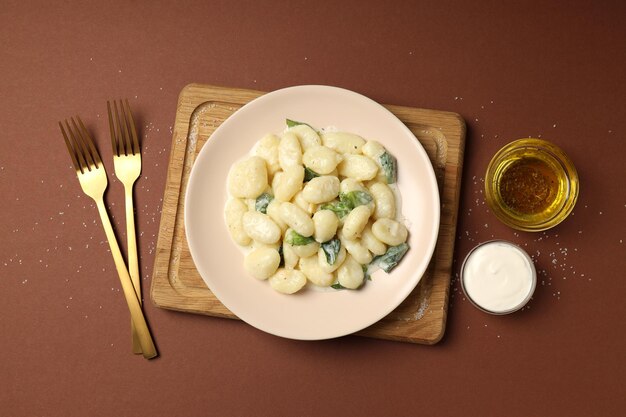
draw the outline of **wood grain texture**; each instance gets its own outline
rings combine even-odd
[[[185,312],[228,318],[238,318],[224,307],[208,288],[195,268],[186,241],[183,218],[185,189],[195,157],[216,128],[241,106],[264,93],[258,91],[194,84],[190,84],[181,91],[178,102],[160,224],[151,289],[151,298],[156,306]],[[465,122],[455,113],[388,105],[384,106],[391,111],[409,128],[424,147],[433,165],[437,179],[441,198],[441,222],[436,249],[425,275],[415,289],[400,306],[379,322],[357,333],[369,337],[424,344],[435,344],[442,338],[445,330],[456,227],[465,137]]]

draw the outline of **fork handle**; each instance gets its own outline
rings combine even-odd
[[[127,239],[128,257],[127,256],[130,275],[136,295],[141,305],[142,296],[141,293],[141,281],[139,272],[137,246],[137,242],[134,217],[133,188],[133,184],[125,185],[125,199]],[[132,341],[132,349],[134,354],[141,354],[142,352],[140,341],[134,325],[131,319]]]
[[[121,252],[114,234],[110,220],[104,204],[103,200],[99,198],[96,202],[101,219],[107,238],[120,280],[122,288],[131,316],[131,318],[138,336],[144,358],[150,359],[158,355],[150,332],[143,314],[139,300],[127,269],[126,268]]]

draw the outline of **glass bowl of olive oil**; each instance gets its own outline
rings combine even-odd
[[[577,200],[579,189],[579,182],[577,173],[573,163],[559,147],[545,140],[530,138],[516,140],[506,145],[495,154],[488,166],[485,181],[486,200],[492,211],[502,222],[515,229],[526,231],[542,231],[555,226],[564,220],[571,212]]]

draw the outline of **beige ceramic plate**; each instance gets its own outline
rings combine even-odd
[[[197,269],[210,289],[226,307],[244,321],[261,330],[283,337],[308,340],[333,338],[356,332],[380,320],[400,304],[417,285],[425,271],[435,248],[439,224],[439,195],[433,168],[424,149],[407,127],[389,111],[365,96],[340,88],[324,86],[297,86],[272,92],[253,100],[231,116],[216,130],[200,152],[193,166],[185,198],[185,228],[190,250]],[[294,295],[285,295],[275,292],[266,281],[259,281],[247,275],[243,268],[243,253],[231,240],[224,222],[223,211],[227,197],[226,184],[227,175],[232,164],[243,157],[263,135],[269,132],[279,133],[285,129],[285,118],[306,122],[315,127],[333,126],[381,142],[398,160],[398,184],[402,198],[402,209],[409,232],[409,251],[400,264],[388,275],[378,270],[361,289],[356,291],[344,290],[320,291],[305,289]]]

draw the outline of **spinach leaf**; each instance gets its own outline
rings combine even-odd
[[[373,264],[376,264],[388,274],[398,264],[409,248],[408,243],[403,243],[397,246],[389,247],[386,253],[382,255],[375,257],[372,261]]]
[[[294,127],[300,125],[304,125],[308,126],[314,130],[317,130],[310,125],[304,122],[301,122],[286,118],[286,124],[288,128]]]
[[[305,173],[304,176],[304,181],[302,182],[307,182],[316,177],[319,177],[320,175],[314,171],[307,167],[304,168]]]
[[[260,212],[264,214],[268,214],[265,212],[267,211],[267,207],[274,198],[271,194],[267,193],[264,193],[257,197],[255,204],[255,210]]]
[[[364,275],[364,281],[366,280],[371,281],[371,277],[369,273],[368,265],[362,265],[362,267]]]
[[[397,177],[397,162],[395,157],[385,151],[379,158],[380,163],[386,178],[388,184],[396,183]]]
[[[280,258],[279,267],[284,267],[285,263],[284,258],[283,247],[282,243],[278,249],[278,251]]]
[[[340,202],[329,203],[323,204],[320,209],[333,211],[337,216],[340,219],[344,218],[353,208],[345,204],[347,203],[339,201]]]
[[[345,193],[340,193],[339,196],[340,201],[323,204],[320,208],[333,211],[338,217],[340,219],[344,218],[351,210],[358,206],[367,204],[373,201],[373,197],[367,192],[358,190]]]
[[[323,249],[328,265],[334,265],[337,259],[337,257],[341,247],[341,243],[339,239],[335,238],[321,244],[321,248]]]
[[[287,235],[285,239],[286,242],[294,246],[302,246],[307,245],[314,242],[315,241],[313,237],[305,237],[299,234],[293,230],[291,230]]]
[[[333,284],[332,283],[331,288],[338,290],[345,289],[347,288],[343,286],[339,283],[335,283],[337,284]]]
[[[339,197],[340,201],[344,203],[352,209],[356,207],[361,205],[365,205],[373,201],[373,197],[368,193],[360,190],[352,191],[346,193],[340,193]]]

